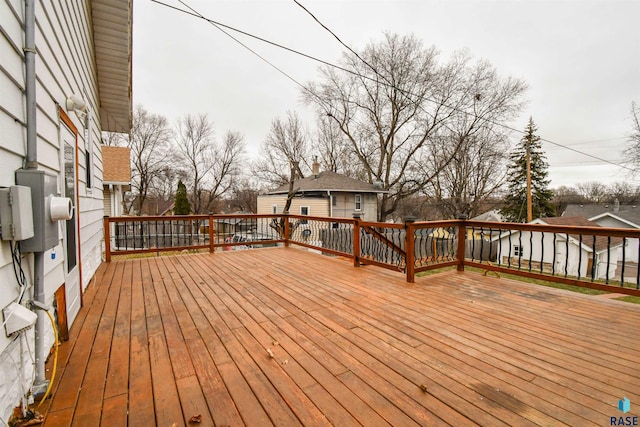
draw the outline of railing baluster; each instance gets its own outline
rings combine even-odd
[[[626,262],[626,246],[627,240],[626,242],[626,237],[622,237],[622,260],[621,271],[620,286],[624,288],[624,277]]]
[[[555,270],[557,251],[557,235],[554,231],[553,236],[553,252],[551,270],[551,274],[553,275],[555,274]]]
[[[544,261],[545,257],[544,256],[545,248],[544,241],[545,233],[543,232],[541,232],[541,250],[540,269],[540,274],[544,273],[543,272]]]
[[[578,258],[578,265],[577,276],[578,280],[580,280],[581,274],[582,254],[582,249],[583,235],[581,232],[579,235],[579,239]]]
[[[594,234],[592,237],[592,260],[591,277],[591,281],[592,283],[595,279],[597,268],[597,262],[598,262],[596,250],[596,237]]]
[[[565,278],[568,277],[568,267],[569,261],[568,263],[569,257],[569,243],[570,235],[567,233],[565,237],[565,252],[564,269],[565,275],[564,273]]]
[[[529,266],[528,271],[531,272],[532,270],[532,266],[533,258],[532,260],[533,254],[533,237],[534,233],[531,231],[529,231]]]
[[[610,256],[611,236],[607,236],[607,259],[606,274],[605,283],[609,285],[610,267],[610,262],[611,264]]]
[[[509,231],[508,236],[508,253],[507,264],[510,269],[511,267],[511,260],[512,242],[512,233],[513,232]]]
[[[522,251],[523,248],[522,243],[522,232],[521,230],[518,234],[518,243],[519,247],[518,256],[518,269],[521,269]]]

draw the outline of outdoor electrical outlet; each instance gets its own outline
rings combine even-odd
[[[31,328],[35,323],[37,318],[37,314],[18,303],[13,302],[3,309],[3,314],[5,325],[6,335],[9,337],[15,334],[23,332]]]

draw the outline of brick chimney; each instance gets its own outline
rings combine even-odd
[[[614,202],[613,212],[619,212],[620,206],[620,202],[618,198],[616,198]]]
[[[312,164],[312,176],[313,174],[316,179],[318,177],[319,173],[320,163],[319,165],[317,156],[314,156],[314,160]]]

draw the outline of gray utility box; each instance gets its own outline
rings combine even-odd
[[[50,220],[50,204],[47,199],[51,196],[57,196],[57,176],[42,171],[21,169],[16,172],[16,184],[31,187],[31,193],[33,216],[34,235],[31,239],[23,240],[20,244],[20,248],[22,252],[43,252],[56,246],[59,242],[58,223]]]

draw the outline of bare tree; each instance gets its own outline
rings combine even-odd
[[[105,146],[127,146],[127,135],[122,133],[110,132],[102,132],[101,137],[101,144]]]
[[[160,115],[156,115],[148,112],[143,107],[138,105],[134,111],[131,133],[126,145],[131,149],[132,169],[132,187],[135,197],[130,200],[125,208],[129,213],[132,209],[140,213],[147,197],[153,187],[154,181],[159,178],[160,173],[171,160],[173,155],[169,143],[172,133],[168,126],[166,118]]]
[[[608,190],[606,185],[600,182],[590,181],[590,182],[579,183],[575,187],[579,195],[582,196],[585,201],[591,203],[602,203],[607,201],[608,197]]]
[[[442,217],[447,218],[454,218],[462,214],[469,218],[473,217],[481,213],[480,209],[488,199],[492,198],[504,183],[507,175],[506,163],[508,151],[508,145],[505,135],[499,133],[479,134],[471,136],[459,136],[460,140],[456,140],[452,134],[450,142],[441,144],[441,149],[433,153],[431,170],[440,170],[428,184],[425,188],[425,193],[431,196],[431,201],[439,206]],[[453,149],[458,152],[452,153]],[[443,167],[438,166],[445,163]]]
[[[608,202],[612,204],[616,200],[623,204],[636,204],[640,199],[640,187],[635,187],[631,185],[628,181],[622,181],[618,182],[615,182],[607,186],[607,190],[609,194]]]
[[[631,108],[631,114],[632,130],[629,136],[629,147],[625,151],[626,156],[628,157],[628,161],[636,174],[640,169],[640,105],[632,101]]]
[[[164,165],[156,174],[156,179],[152,181],[149,193],[156,197],[166,201],[166,200],[173,199],[175,195],[175,190],[177,187],[178,181],[186,179],[184,171],[174,166],[173,162]]]
[[[341,66],[355,73],[340,71],[326,67],[321,69],[321,82],[309,84],[303,95],[306,101],[315,105],[321,113],[332,119],[345,136],[352,151],[357,156],[369,183],[381,182],[388,193],[383,194],[378,219],[382,221],[395,210],[402,199],[419,193],[453,160],[460,146],[489,120],[500,120],[513,115],[521,106],[520,98],[527,86],[522,82],[514,79],[498,80],[493,69],[482,63],[475,67],[470,66],[470,57],[464,53],[455,55],[449,63],[439,65],[435,47],[424,48],[422,42],[413,36],[387,34],[381,43],[368,45],[359,55],[344,54]],[[453,142],[457,145],[447,148],[448,157],[437,163],[424,162]],[[450,130],[456,130],[456,138],[444,138]]]
[[[290,179],[290,166],[293,165],[296,179],[302,178],[310,169],[309,161],[311,156],[306,131],[297,113],[289,111],[285,120],[278,118],[273,120],[268,134],[260,147],[258,159],[252,166],[252,171],[256,178],[269,185],[276,186],[286,184]]]
[[[342,174],[357,179],[366,180],[367,176],[366,172],[361,165],[357,156],[347,141],[345,136],[334,120],[326,116],[319,116],[317,123],[317,127],[316,134],[319,159],[322,169]]]
[[[243,137],[239,132],[227,131],[221,144],[214,145],[210,174],[207,180],[206,201],[205,207],[209,209],[215,201],[227,194],[234,188],[237,181],[241,175],[245,151],[245,146]]]
[[[189,114],[177,121],[176,130],[176,145],[177,151],[188,185],[191,206],[194,213],[202,213],[203,209],[204,199],[203,194],[204,190],[203,185],[211,172],[214,159],[214,144],[213,139],[214,133],[213,126],[206,114],[202,114],[195,116]]]

